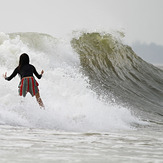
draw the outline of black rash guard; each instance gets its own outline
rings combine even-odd
[[[16,69],[15,67],[15,69],[12,74],[8,77],[4,78],[9,81],[13,78],[18,74],[20,75],[21,79],[25,77],[33,76],[34,73],[35,75],[39,80],[42,76],[43,75],[39,75],[37,71],[36,70],[36,69],[33,65],[29,64],[24,65],[21,69],[20,71],[18,66]]]

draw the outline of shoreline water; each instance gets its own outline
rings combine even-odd
[[[153,131],[145,129],[146,130],[140,130],[120,131],[100,133],[100,132],[81,133],[71,132],[61,132],[53,130],[39,129],[33,129],[21,127],[4,126],[0,125],[0,142],[1,146],[0,153],[0,162],[4,163],[13,162],[13,163],[20,162],[51,162],[98,162],[134,162],[132,163],[140,162],[161,162],[163,158],[162,154],[163,142],[162,135],[162,131]]]

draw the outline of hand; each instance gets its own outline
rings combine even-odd
[[[41,73],[41,75],[45,72],[42,70]]]
[[[7,72],[4,73],[6,74],[3,74],[4,80],[7,76]]]

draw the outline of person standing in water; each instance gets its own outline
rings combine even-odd
[[[45,108],[39,93],[38,85],[39,85],[35,79],[33,75],[33,74],[39,79],[41,79],[42,75],[44,72],[42,69],[41,74],[38,74],[35,67],[33,65],[29,64],[30,60],[29,61],[29,56],[25,53],[21,54],[21,55],[19,59],[19,63],[18,67],[16,67],[12,74],[8,77],[7,78],[7,73],[3,74],[4,79],[9,81],[13,78],[18,74],[20,75],[21,80],[19,86],[18,85],[19,91],[19,95],[25,97],[28,92],[33,96],[31,97],[35,96],[37,101],[40,106],[40,107]]]

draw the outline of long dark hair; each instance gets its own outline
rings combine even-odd
[[[19,67],[18,65],[20,71],[21,69],[24,65],[29,64],[29,56],[25,53],[21,54],[21,55],[19,59]]]

